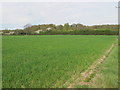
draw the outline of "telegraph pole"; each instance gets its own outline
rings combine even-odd
[[[118,5],[116,8],[118,8],[118,35],[119,33],[118,39],[118,43],[119,45],[120,37],[120,2],[119,0]]]

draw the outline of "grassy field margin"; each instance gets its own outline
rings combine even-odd
[[[118,46],[116,43],[115,45],[110,53],[106,58],[106,60],[102,63],[98,65],[95,73],[91,74],[91,76],[84,81],[85,82],[80,85],[76,85],[73,87],[78,88],[118,88]]]
[[[118,88],[118,45],[116,45],[110,54],[107,58],[105,62],[103,64],[99,65],[100,72],[98,73],[98,77],[96,78],[94,82],[91,86],[91,87],[102,88]]]

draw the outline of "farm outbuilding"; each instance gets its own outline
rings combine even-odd
[[[41,29],[34,32],[37,33],[38,33],[38,34],[44,30]]]
[[[47,28],[46,30],[48,31],[52,29],[53,28]]]

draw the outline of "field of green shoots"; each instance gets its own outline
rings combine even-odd
[[[92,63],[102,55],[104,54],[107,49],[109,49],[112,44],[116,40],[117,36],[103,36],[101,35],[97,36],[93,35],[41,35],[31,36],[27,35],[29,36],[3,36],[2,39],[2,46],[3,44],[2,51],[2,63],[3,71],[2,75],[3,81],[3,87],[6,88],[39,88],[58,87],[62,87],[65,82],[71,78],[71,76],[75,75],[79,75],[82,71],[86,70]]]

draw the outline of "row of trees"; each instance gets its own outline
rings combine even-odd
[[[118,35],[118,25],[98,25],[88,26],[81,24],[77,23],[79,24],[74,24],[70,25],[69,23],[65,23],[64,25],[58,25],[50,24],[34,25],[26,24],[24,27],[24,29],[8,30],[2,30],[2,34],[5,35],[7,34],[5,33],[15,32],[10,34],[15,35],[35,35],[37,34],[40,35],[38,34],[43,35],[60,35],[58,34],[63,35],[85,35],[83,34],[88,35]]]

